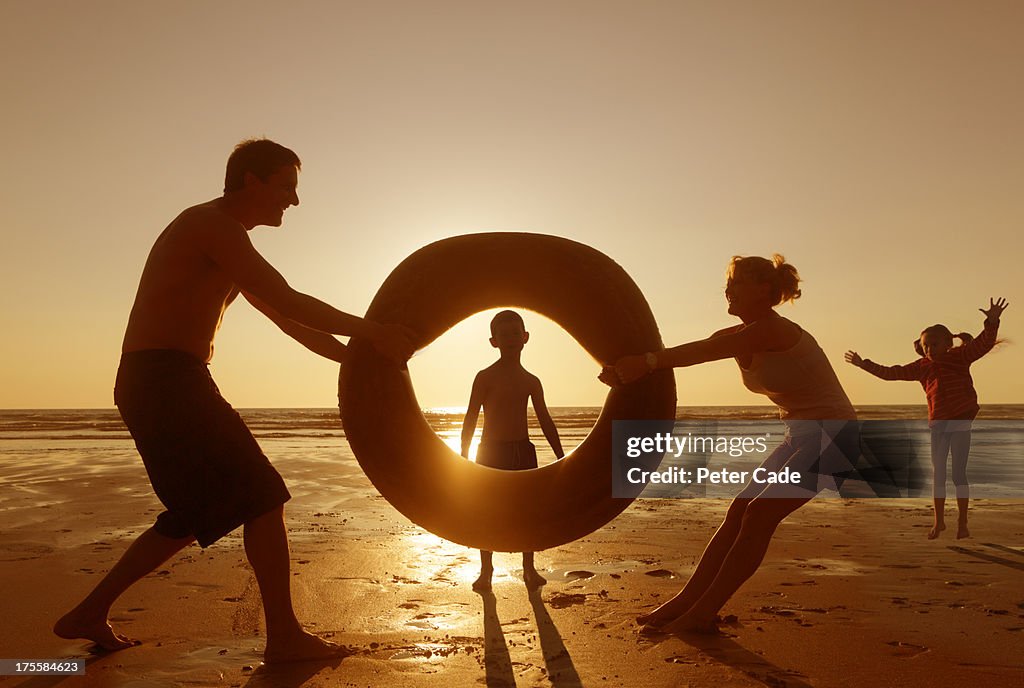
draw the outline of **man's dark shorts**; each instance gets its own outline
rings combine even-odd
[[[193,536],[205,548],[242,524],[278,507],[291,498],[281,477],[268,460],[237,412],[223,399],[204,362],[187,353],[174,350],[148,350],[122,354],[114,392],[115,402],[136,444],[156,494],[167,510],[159,515],[154,527],[157,532],[172,539]]]
[[[538,468],[538,461],[535,447],[530,440],[518,440],[520,441],[496,442],[482,442],[478,447],[476,460],[478,464],[505,470],[522,470]]]

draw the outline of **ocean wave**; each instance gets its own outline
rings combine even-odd
[[[116,409],[96,409],[62,410],[0,410],[0,439],[73,439],[80,440],[127,437],[127,431]],[[293,408],[289,409],[240,409],[239,412],[256,437],[329,437],[344,436],[338,410],[331,408]],[[778,411],[774,406],[759,405],[755,406],[684,406],[677,408],[677,420],[758,421],[778,419]],[[924,405],[878,405],[857,407],[858,416],[863,420],[926,420],[928,411]],[[550,409],[557,428],[572,432],[588,429],[595,423],[601,411],[601,407],[555,407]],[[1024,404],[996,404],[983,406],[975,425],[977,431],[999,430],[999,425],[992,422],[1008,420],[1024,420]],[[440,433],[461,429],[464,413],[427,409],[424,415],[431,428]],[[527,417],[531,431],[540,427],[533,413]]]

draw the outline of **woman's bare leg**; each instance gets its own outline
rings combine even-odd
[[[789,514],[808,502],[811,498],[774,498],[762,496],[750,503],[745,510],[739,532],[713,580],[704,593],[676,620],[664,626],[665,631],[676,632],[686,632],[691,631],[706,632],[714,630],[716,616],[721,608],[743,584],[751,577],[761,564],[776,528]]]
[[[651,612],[637,618],[638,623],[657,628],[671,621],[686,612],[704,593],[718,575],[741,530],[741,526],[746,508],[752,500],[745,498],[735,498],[731,504],[725,518],[706,547],[693,573],[681,591],[672,598]]]

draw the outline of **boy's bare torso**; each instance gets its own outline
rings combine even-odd
[[[479,373],[479,380],[484,389],[483,401],[484,423],[481,442],[505,442],[525,440],[529,438],[527,418],[527,405],[530,398],[540,386],[539,379],[517,363],[509,364],[499,360]]]
[[[153,349],[173,349],[187,352],[204,361],[209,361],[213,354],[213,341],[226,309],[239,293],[237,286],[203,250],[205,236],[215,232],[245,232],[244,227],[218,207],[216,200],[186,209],[171,222],[154,243],[145,265],[127,327],[122,347],[123,352]]]

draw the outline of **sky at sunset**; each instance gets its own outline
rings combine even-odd
[[[361,315],[392,268],[413,251],[443,237],[483,231],[524,231],[558,235],[591,245],[620,263],[643,290],[670,346],[736,323],[725,311],[724,270],[731,256],[784,254],[801,272],[805,297],[779,310],[816,336],[855,404],[925,403],[917,383],[882,382],[842,361],[847,348],[890,365],[914,360],[911,342],[923,327],[939,322],[977,334],[990,295],[1009,299],[1001,333],[1009,341],[972,368],[982,403],[1024,403],[1024,238],[1024,2],[262,2],[66,2],[6,0],[0,6],[0,135],[3,139],[0,272],[4,325],[0,345],[0,408],[110,407],[121,339],[143,263],[156,235],[184,208],[220,195],[226,156],[242,138],[265,135],[295,150],[303,160],[298,206],[287,211],[282,228],[255,228],[253,244],[297,289]],[[337,365],[313,356],[240,300],[226,315],[211,368],[225,397],[237,407],[335,406]],[[461,324],[409,363],[422,406],[465,406],[473,375],[496,356],[487,341],[487,313]],[[532,336],[523,363],[544,382],[548,405],[601,405],[605,392],[596,365],[564,331],[537,315],[525,314]],[[743,388],[733,361],[677,371],[680,405],[766,403]]]

